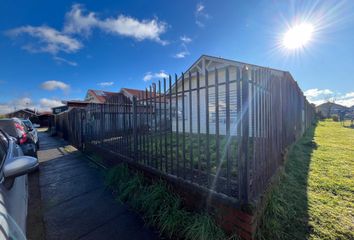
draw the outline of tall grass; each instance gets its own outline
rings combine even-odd
[[[194,240],[221,239],[228,239],[225,234],[215,223],[212,217],[206,213],[194,213],[186,211],[182,206],[180,198],[162,181],[157,181],[149,184],[145,181],[141,173],[130,171],[126,165],[122,164],[109,170],[106,175],[106,184],[116,193],[118,201],[127,202],[136,210],[142,212],[147,223],[158,227],[161,233],[169,238],[178,238]]]

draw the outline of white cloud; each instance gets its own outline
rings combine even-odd
[[[304,94],[308,100],[310,102],[316,105],[319,105],[327,101],[332,100],[330,99],[334,96],[334,92],[328,89],[324,89],[320,90],[321,89],[313,88],[315,89],[310,89],[304,92]]]
[[[205,12],[205,5],[203,3],[199,3],[196,5],[195,16],[195,23],[200,27],[204,27],[205,25],[205,21],[210,18],[209,14]]]
[[[336,103],[349,107],[354,106],[354,92],[350,92],[348,93],[347,93],[339,97],[337,101],[336,99]]]
[[[202,3],[198,3],[196,7],[196,12],[202,12],[205,8],[205,7]]]
[[[71,86],[63,82],[55,80],[48,80],[50,81],[43,82],[41,85],[42,89],[50,91],[58,89],[65,91],[69,90]]]
[[[0,115],[8,113],[12,111],[14,111],[14,107],[5,103],[0,103]]]
[[[169,76],[165,71],[161,70],[161,71],[156,73],[148,72],[144,75],[143,79],[145,82],[149,81],[153,79],[157,79],[168,78]]]
[[[153,77],[154,76],[153,73],[149,72],[148,72],[144,75],[143,79],[145,82],[150,81]]]
[[[86,13],[81,4],[74,4],[69,12],[65,16],[64,26],[62,31],[56,29],[48,26],[23,26],[6,31],[7,35],[17,39],[21,38],[23,42],[22,47],[23,49],[32,53],[48,53],[55,56],[54,60],[60,62],[68,64],[72,66],[77,66],[76,62],[69,61],[63,58],[57,57],[60,52],[69,53],[75,53],[83,47],[82,42],[77,38],[81,36],[89,36],[94,28],[99,29],[106,33],[116,35],[134,38],[138,41],[147,40],[155,41],[162,45],[167,45],[168,41],[160,39],[160,35],[166,32],[167,26],[166,22],[160,21],[156,18],[152,19],[145,19],[141,20],[128,16],[122,14],[115,17],[111,17],[103,19],[98,18],[95,12],[90,12]]]
[[[328,101],[335,101],[335,103],[345,106],[349,107],[354,105],[354,92],[350,92],[345,94],[341,94],[337,92],[335,92],[329,89],[320,89],[314,88],[316,89],[310,89],[304,92],[304,95],[307,97],[308,101],[317,105],[324,103]]]
[[[192,40],[192,39],[184,35],[180,37],[181,43],[180,47],[181,45],[182,50],[181,50],[172,56],[175,58],[179,58],[178,59],[184,58],[188,55],[190,54],[190,53],[187,46]]]
[[[0,103],[0,114],[3,114],[11,112],[15,110],[26,108],[32,108],[33,106],[33,102],[30,98],[26,97],[23,97],[23,98],[14,99],[8,102],[2,103]]]
[[[185,36],[181,36],[180,39],[182,42],[187,44],[191,42],[192,40],[192,39],[184,35]]]
[[[102,82],[97,84],[102,87],[106,87],[114,85],[114,82]]]
[[[63,104],[60,100],[44,98],[41,98],[39,102],[39,109],[43,111],[45,111],[49,110],[54,107],[60,106],[64,105]]]
[[[78,65],[77,62],[71,61],[64,58],[59,57],[55,56],[53,58],[56,62],[60,64],[63,63],[67,64],[71,66],[76,66]]]
[[[65,20],[64,28],[64,32],[69,33],[75,33],[82,34],[86,36],[90,35],[91,33],[92,28],[98,25],[98,21],[95,13],[91,12],[84,16],[83,14],[82,5],[78,4],[74,4],[70,12],[66,13]]]
[[[39,52],[46,52],[54,55],[60,52],[71,53],[78,51],[82,46],[81,42],[72,37],[62,33],[53,28],[46,26],[32,27],[34,26],[25,26],[13,29],[6,32],[8,36],[17,37],[23,35],[27,35],[38,41],[33,41],[23,46],[25,50],[36,53]]]
[[[184,58],[188,55],[191,54],[187,51],[182,51],[177,53],[173,56],[176,58]]]
[[[27,97],[22,97],[24,98],[14,99],[4,103],[0,103],[0,114],[5,114],[18,110],[22,109],[27,108],[41,112],[46,111],[50,111],[52,107],[55,107],[63,105],[61,101],[56,99],[41,98],[38,102],[33,101],[31,98]]]
[[[346,94],[342,97],[345,98],[354,98],[354,92],[351,92]]]
[[[345,106],[350,107],[354,106],[354,96],[353,98],[345,99],[341,99],[335,102],[338,104]]]
[[[325,89],[321,90],[316,88],[314,89],[310,89],[304,92],[304,95],[309,98],[314,98],[325,95],[330,95],[334,93],[330,90],[329,89]]]
[[[168,78],[169,77],[168,74],[167,75],[164,71],[160,71],[160,72],[155,74],[155,77],[158,78]]]
[[[71,34],[83,34],[87,36],[90,35],[93,29],[97,28],[109,34],[124,36],[133,38],[139,41],[146,40],[151,40],[159,43],[163,45],[169,44],[168,42],[160,38],[160,35],[164,33],[167,28],[167,24],[157,19],[146,20],[139,20],[129,16],[121,15],[123,14],[117,16],[103,19],[98,18],[95,12],[90,12],[85,15],[85,11],[82,7],[82,5],[74,4],[70,12],[66,14],[66,19],[64,28],[64,32]]]

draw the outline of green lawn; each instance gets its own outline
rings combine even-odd
[[[285,168],[285,172],[281,178],[280,184],[273,191],[263,217],[263,223],[258,234],[259,239],[354,239],[354,129],[343,127],[340,123],[329,121],[319,121],[317,126],[311,129],[307,133],[291,150]]]

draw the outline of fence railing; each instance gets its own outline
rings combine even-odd
[[[314,116],[314,108],[309,104],[298,86],[289,73],[266,68],[245,66],[229,66],[202,72],[190,72],[172,80],[171,76],[151,86],[138,96],[131,99],[126,97],[113,98],[104,104],[91,104],[84,109],[75,109],[57,116],[56,121],[57,130],[65,132],[65,136],[76,146],[93,145],[110,150],[142,165],[153,168],[162,174],[172,175],[184,180],[237,199],[242,203],[250,203],[258,198],[266,190],[271,178],[282,163],[285,149],[299,137],[312,123]]]

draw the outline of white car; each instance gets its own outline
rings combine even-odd
[[[28,204],[28,192],[27,173],[28,173],[38,168],[38,160],[35,158],[23,155],[21,148],[16,143],[16,139],[8,135],[0,129],[0,229],[1,227],[0,235],[0,239],[14,239],[21,240],[26,239],[26,224]]]

